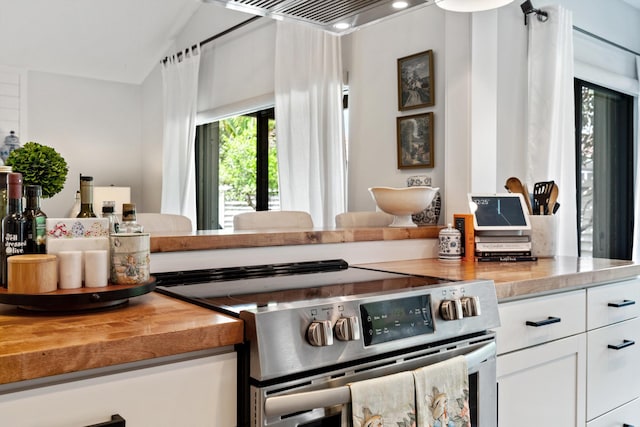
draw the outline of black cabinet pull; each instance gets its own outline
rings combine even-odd
[[[631,340],[623,340],[623,342],[617,345],[608,344],[608,348],[616,350],[620,350],[627,347],[631,346],[635,344],[635,341]]]
[[[634,426],[630,424],[625,423],[624,422],[623,427],[634,427]]]
[[[116,414],[111,416],[111,420],[106,422],[101,423],[92,425],[85,427],[126,427],[126,420],[119,415],[117,414]]]
[[[613,302],[608,304],[609,307],[619,308],[628,306],[636,304],[634,300],[625,300],[627,299],[623,300],[623,301],[615,303]]]
[[[557,317],[548,317],[547,319],[539,321],[526,321],[526,325],[528,326],[539,327],[548,325],[561,322],[561,318]]]

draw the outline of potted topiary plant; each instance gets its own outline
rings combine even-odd
[[[66,162],[62,156],[53,148],[34,142],[27,142],[24,146],[11,152],[7,158],[5,164],[12,167],[13,172],[20,172],[23,176],[23,183],[26,184],[40,185],[42,189],[42,197],[47,198],[51,197],[59,192],[63,189],[66,179],[68,171],[68,167]]]

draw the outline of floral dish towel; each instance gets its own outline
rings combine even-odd
[[[468,398],[469,394],[467,362],[465,356],[459,356],[421,368],[414,371],[416,395],[416,409],[417,427],[471,427],[470,415]]]
[[[414,378],[412,372],[399,373],[357,382],[349,384],[351,392],[351,417],[343,417],[343,427],[381,427],[385,426],[402,427],[410,427],[415,426],[415,395]]]

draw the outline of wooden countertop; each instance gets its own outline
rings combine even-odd
[[[0,385],[128,363],[226,346],[240,343],[244,337],[242,321],[185,302],[153,292],[130,300],[127,306],[105,311],[59,315],[34,313],[0,304]],[[529,263],[442,262],[436,259],[423,259],[363,264],[367,267],[407,273],[440,277],[453,280],[493,279],[496,283],[496,291],[500,301],[585,287],[595,283],[626,279],[640,275],[640,266],[627,261],[557,257]]]
[[[431,276],[454,280],[490,279],[495,281],[497,297],[501,301],[586,287],[592,284],[625,279],[640,275],[640,266],[630,261],[591,258],[555,257],[553,258],[542,258],[534,262],[462,262],[442,261],[435,259],[424,259],[364,264],[363,266],[395,272]]]
[[[150,240],[151,252],[167,252],[218,249],[262,247],[296,245],[358,242],[415,239],[438,238],[440,226],[421,226],[423,227],[407,228],[379,227],[363,228],[292,230],[237,231],[221,230],[200,231],[188,234],[181,233],[169,234],[153,234]]]
[[[68,314],[44,314],[28,312],[12,306],[0,304],[0,384],[15,382],[150,359],[231,345],[242,342],[243,336],[243,325],[241,320],[153,292],[130,300],[126,306],[103,311]]]

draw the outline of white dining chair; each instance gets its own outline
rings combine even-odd
[[[162,233],[193,232],[192,221],[187,217],[182,215],[157,213],[136,213],[136,221],[143,226],[144,231],[153,234]]]
[[[393,221],[394,216],[381,211],[361,211],[357,212],[346,212],[335,215],[336,228],[377,227],[386,227]]]
[[[309,229],[313,228],[313,220],[309,213],[301,211],[257,211],[255,212],[245,212],[237,214],[233,218],[233,222],[234,230],[253,230],[276,229]]]

